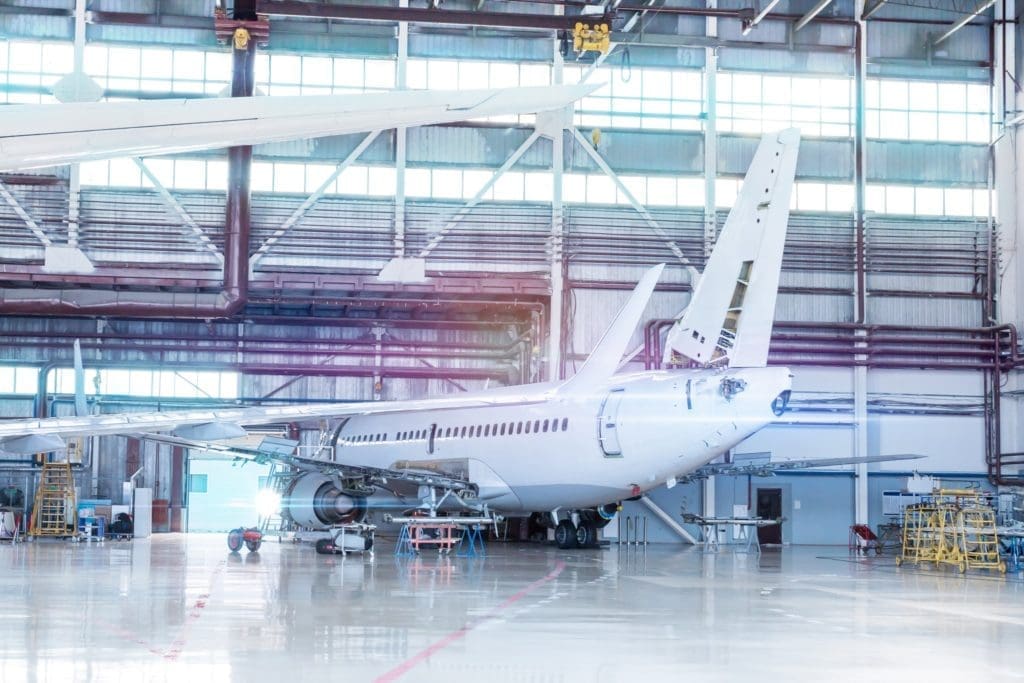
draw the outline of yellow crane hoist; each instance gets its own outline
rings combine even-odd
[[[603,23],[592,25],[577,21],[573,30],[573,49],[578,53],[589,51],[595,51],[603,54],[609,51],[611,43],[609,24]]]

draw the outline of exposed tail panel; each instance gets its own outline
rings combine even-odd
[[[85,392],[85,380],[81,349],[79,340],[75,339],[73,347],[74,387],[74,398],[75,412],[76,416],[87,416],[89,413]]]
[[[627,302],[619,312],[579,371],[562,385],[560,391],[586,391],[598,386],[615,373],[623,357],[630,339],[640,320],[664,268],[664,264],[660,264],[648,270],[638,283]]]
[[[756,152],[740,192],[693,294],[690,305],[669,332],[666,342],[666,362],[677,362],[684,357],[703,364],[726,360],[732,367],[764,367],[766,363],[772,327],[800,137],[798,128],[764,135]]]

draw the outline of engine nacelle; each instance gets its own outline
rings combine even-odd
[[[311,529],[322,529],[336,525],[364,521],[367,511],[367,498],[352,496],[339,489],[331,477],[318,473],[306,473],[297,477],[283,496],[281,502],[281,510],[300,526]]]

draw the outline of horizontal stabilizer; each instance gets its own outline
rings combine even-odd
[[[619,312],[579,371],[562,385],[558,391],[588,391],[602,383],[614,374],[623,358],[630,340],[646,308],[664,268],[664,264],[659,264],[649,269],[640,280],[626,303]]]
[[[463,91],[400,91],[355,95],[216,98],[203,99],[73,103],[38,105],[10,105],[0,108],[0,171],[21,170],[123,156],[146,156],[234,146],[279,142],[395,128],[446,123],[487,116],[534,113],[567,106],[600,86],[587,84]]]
[[[893,461],[921,459],[927,457],[919,454],[893,454],[856,457],[858,456],[812,459],[800,459],[776,461],[754,461],[748,460],[729,463],[714,463],[703,466],[691,474],[686,476],[687,480],[716,475],[733,476],[771,476],[777,472],[784,471]]]

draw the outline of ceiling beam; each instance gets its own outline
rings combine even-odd
[[[888,0],[877,0],[870,7],[866,5],[861,17],[862,22],[867,20],[876,13],[886,4]]]
[[[802,29],[828,6],[832,3],[832,0],[819,0],[807,13],[796,22],[793,29],[796,32]]]
[[[748,35],[754,27],[756,27],[775,7],[781,0],[768,0],[764,7],[748,22],[744,22],[742,31],[742,35]]]
[[[932,44],[934,46],[940,44],[969,23],[983,12],[994,5],[997,0],[981,0],[974,10],[957,21],[949,27],[950,28],[933,40]]]

